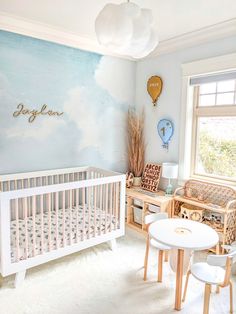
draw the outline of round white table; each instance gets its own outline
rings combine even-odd
[[[159,242],[172,248],[178,249],[176,280],[175,308],[177,310],[181,310],[182,282],[183,274],[183,270],[184,250],[203,250],[208,249],[214,246],[218,243],[219,239],[218,235],[216,231],[210,227],[204,224],[190,220],[184,219],[179,219],[171,218],[157,221],[151,224],[149,228],[149,232],[150,236]]]

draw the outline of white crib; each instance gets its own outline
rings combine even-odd
[[[114,245],[116,238],[124,235],[125,211],[125,175],[92,167],[73,168],[5,175],[0,176],[0,252],[1,256],[0,263],[0,271],[3,277],[12,274],[16,274],[15,281],[15,287],[24,280],[26,269],[104,242],[109,241]]]

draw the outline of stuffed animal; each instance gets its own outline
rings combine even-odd
[[[132,172],[127,172],[126,175],[126,187],[129,188],[133,185],[134,176]]]

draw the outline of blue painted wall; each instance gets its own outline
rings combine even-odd
[[[129,105],[133,105],[134,99],[135,64],[129,61],[100,55],[3,31],[0,31],[0,173],[8,173],[84,165],[92,165],[122,171],[126,168],[125,129],[125,117]],[[33,123],[29,123],[26,116],[13,117],[13,113],[19,103],[23,103],[28,109],[40,109],[43,104],[47,104],[49,108],[55,111],[64,112],[62,116],[55,117],[43,116],[37,116]]]

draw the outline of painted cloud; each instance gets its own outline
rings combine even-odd
[[[121,109],[106,105],[102,110],[101,105],[97,101],[97,106],[94,106],[94,102],[89,99],[89,90],[83,87],[78,87],[70,91],[69,99],[64,106],[64,111],[68,116],[69,120],[76,124],[77,128],[81,131],[81,138],[78,144],[78,151],[91,147],[95,148],[103,157],[106,160],[111,161],[115,159],[117,160],[117,153],[124,151],[125,125],[125,113]]]
[[[94,54],[13,34],[0,31],[0,132],[0,145],[2,149],[1,160],[2,172],[29,170],[44,168],[77,165],[87,163],[87,159],[93,165],[111,168],[115,165],[117,170],[124,168],[125,158],[125,118],[128,106],[133,104],[134,64],[128,61]],[[21,101],[30,109],[40,109],[44,101],[52,110],[64,111],[64,115],[60,117],[39,117],[31,124],[27,122],[27,117],[23,116],[13,119],[12,114]]]
[[[119,103],[126,103],[132,105],[134,98],[134,78],[135,80],[134,73],[134,65],[130,61],[124,60],[119,59],[107,56],[102,57],[98,66],[95,72],[95,79],[98,85],[107,90],[110,95]]]

